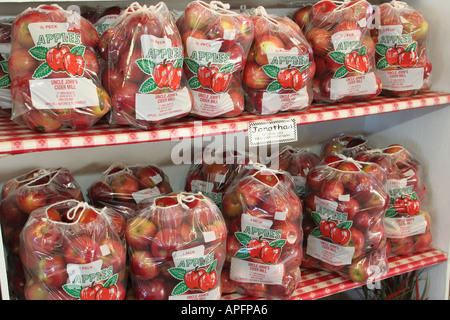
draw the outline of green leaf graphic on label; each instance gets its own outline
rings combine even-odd
[[[350,229],[352,225],[352,221],[347,221],[340,223],[336,226],[339,227],[341,229]]]
[[[153,70],[156,64],[149,59],[143,58],[141,59],[136,60],[136,62],[138,66],[144,73],[148,75],[152,75]]]
[[[362,46],[358,52],[359,57],[360,56],[365,55],[367,50],[366,46]]]
[[[277,66],[271,65],[265,65],[262,67],[266,74],[270,77],[274,79],[277,79],[278,74],[280,70],[281,69]]]
[[[416,192],[413,192],[410,197],[410,200],[418,200],[418,196],[417,196]]]
[[[34,79],[41,79],[46,77],[52,73],[52,70],[49,65],[45,62],[44,62],[37,68],[36,69],[32,77]]]
[[[183,62],[183,58],[178,58],[180,59],[177,59],[174,65],[174,68],[178,68],[182,67]]]
[[[0,88],[5,88],[9,86],[10,86],[11,83],[9,75],[5,75],[1,78],[0,79]]]
[[[344,64],[345,60],[345,53],[341,52],[335,51],[329,53],[330,58],[337,63],[342,64]]]
[[[312,212],[311,215],[313,220],[316,225],[320,225],[319,224],[322,219],[320,215],[316,212]]]
[[[81,290],[84,288],[80,285],[70,284],[66,284],[62,286],[62,287],[66,293],[75,298],[80,298]]]
[[[217,260],[218,259],[214,260],[208,268],[206,272],[209,273],[215,270],[216,270]]]
[[[417,47],[417,42],[414,42],[409,45],[408,46],[405,50],[405,51],[410,52],[416,51]]]
[[[240,232],[236,232],[235,235],[240,244],[244,245],[242,246],[247,246],[249,242],[252,238],[248,235],[244,233]]]
[[[272,247],[277,248],[281,248],[285,245],[286,241],[285,239],[280,239],[278,240],[272,241],[269,245]]]
[[[70,50],[71,53],[78,56],[83,56],[85,51],[85,46],[76,46],[71,49]]]
[[[268,85],[267,90],[269,92],[275,92],[281,89],[282,89],[282,87],[280,83],[276,80],[272,82]]]
[[[142,93],[148,93],[152,92],[158,87],[154,79],[153,78],[149,78],[143,83],[142,84],[140,88],[139,87],[139,92]]]
[[[311,233],[311,235],[315,237],[319,237],[322,236],[322,235],[319,228],[315,228]]]
[[[234,64],[233,63],[229,63],[225,65],[220,68],[219,72],[224,73],[230,73],[232,70],[234,66]]]
[[[118,274],[116,274],[114,275],[106,281],[102,286],[107,288],[112,286],[116,284],[118,279]]]
[[[40,46],[35,46],[29,50],[30,55],[37,60],[41,60],[42,61],[46,60],[46,55],[48,50],[46,47]]]
[[[175,286],[172,292],[172,295],[180,295],[188,291],[189,289],[185,282],[180,282],[179,284]]]
[[[389,66],[389,64],[386,59],[387,58],[383,58],[379,60],[377,64],[377,69],[384,69]]]
[[[302,66],[299,70],[300,73],[304,72],[310,67],[312,63],[308,63],[307,65]]]
[[[201,85],[199,80],[197,76],[195,76],[190,79],[189,78],[188,85],[191,89],[196,89],[200,87]]]
[[[186,273],[186,270],[182,268],[172,268],[167,271],[176,279],[179,280],[184,280],[184,277]]]
[[[378,54],[382,56],[385,56],[386,54],[386,50],[387,52],[388,48],[386,45],[378,43],[377,45],[376,43],[375,49]]]
[[[199,64],[195,61],[191,59],[187,58],[185,58],[184,61],[185,63],[192,72],[196,74],[199,67]]]
[[[385,217],[392,217],[396,215],[397,213],[397,211],[393,208],[395,207],[390,207],[387,211],[385,215]]]
[[[242,248],[240,249],[235,253],[234,257],[236,257],[236,258],[244,260],[249,258],[250,256],[248,252],[248,249],[246,248]]]
[[[347,76],[348,71],[346,67],[344,66],[342,66],[338,69],[337,69],[333,76],[335,78],[343,78],[346,74]]]
[[[0,62],[0,66],[3,72],[5,73],[9,73],[8,68],[8,60],[4,60]]]

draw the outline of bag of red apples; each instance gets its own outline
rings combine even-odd
[[[24,292],[25,276],[23,272],[23,267],[19,259],[20,243],[20,233],[30,215],[33,211],[45,206],[59,201],[68,199],[83,200],[82,190],[77,183],[68,169],[64,168],[49,168],[47,169],[36,169],[6,181],[2,187],[0,207],[0,220],[2,228],[3,241],[8,255],[8,278],[10,282],[11,294],[20,298],[24,298]]]
[[[109,95],[101,85],[99,78],[100,70],[96,49],[99,38],[95,28],[75,10],[65,10],[57,5],[40,5],[35,8],[28,8],[15,18],[12,27],[12,45],[8,68],[11,81],[11,91],[13,102],[12,121],[25,125],[37,132],[53,132],[65,128],[73,128],[77,129],[90,128],[109,111],[111,102]]]
[[[11,115],[12,99],[10,89],[11,80],[10,79],[8,69],[8,60],[10,55],[11,45],[11,21],[2,21],[0,24],[0,116],[10,117]]]
[[[109,208],[97,209],[85,202],[73,200],[64,200],[38,209],[32,212],[20,235],[21,244],[20,255],[26,274],[25,296],[26,300],[124,300],[126,293],[127,276],[126,261],[127,250],[125,240],[118,235],[110,219]]]
[[[347,279],[362,283],[370,282],[386,274],[388,267],[386,251],[386,234],[383,223],[385,214],[389,204],[389,197],[386,186],[386,175],[382,168],[373,163],[356,161],[350,158],[340,155],[338,160],[333,156],[329,159],[325,159],[310,171],[307,178],[307,193],[305,200],[303,227],[305,236],[304,249],[305,253],[302,263],[302,267],[319,269],[334,272]]]
[[[315,64],[311,47],[305,38],[299,26],[286,16],[282,17],[267,13],[264,7],[260,6],[252,10],[251,15],[255,29],[255,37],[248,56],[243,76],[244,87],[247,97],[246,110],[253,113],[265,115],[270,114],[275,114],[282,111],[298,111],[307,108],[313,100],[313,81],[315,70]]]
[[[322,146],[320,156],[322,160],[332,155],[343,155],[347,157],[353,157],[360,152],[368,150],[373,149],[373,147],[366,137],[362,135],[354,135],[341,133],[326,141]]]
[[[225,245],[227,230],[222,214],[213,201],[199,193],[175,192],[149,200],[146,207],[142,208],[135,217],[128,220],[126,235],[129,251],[130,274],[134,299],[142,300],[219,300],[222,294],[221,281],[221,275],[226,253]]]
[[[274,169],[286,171],[292,176],[298,194],[301,200],[306,194],[306,178],[309,171],[321,161],[320,157],[315,153],[303,148],[295,148],[289,145],[285,145],[276,155],[272,157],[270,167]]]
[[[381,4],[376,10],[379,11],[379,24],[375,28],[371,30],[373,38],[376,44],[376,60],[377,74],[381,79],[383,87],[383,94],[398,96],[408,96],[431,88],[431,77],[432,65],[427,56],[427,39],[429,26],[422,14],[411,7],[405,2],[393,0],[393,1]]]
[[[114,163],[104,172],[101,177],[92,183],[87,190],[87,195],[90,203],[100,208],[104,206],[110,207],[121,213],[125,220],[134,215],[141,202],[149,198],[155,197],[172,192],[172,188],[168,177],[161,169],[154,165],[148,164],[127,165],[123,163]]]
[[[182,36],[184,50],[184,67],[189,87],[194,99],[191,115],[200,118],[233,117],[238,116],[244,109],[244,94],[241,83],[242,75],[254,34],[253,23],[247,15],[228,10],[230,6],[219,1],[212,1],[208,3],[201,1],[193,1],[188,4],[184,12],[177,20],[177,25]]]
[[[200,163],[194,163],[190,168],[186,178],[185,187],[185,191],[190,192],[200,192],[214,201],[220,209],[222,206],[223,195],[233,180],[242,168],[242,167],[256,159],[249,153],[243,153],[235,150],[223,148],[216,149],[207,147],[201,150]]]
[[[141,5],[135,2],[122,12],[102,35],[99,42],[99,55],[107,61],[107,66],[102,75],[102,83],[112,97],[112,112],[109,120],[110,124],[121,124],[144,130],[149,130],[163,123],[186,116],[192,110],[192,96],[185,84],[183,73],[183,48],[181,38],[172,15],[165,4],[161,2],[154,6]]]
[[[393,256],[425,251],[431,248],[432,236],[430,230],[431,219],[429,213],[423,208],[427,198],[427,191],[424,182],[423,166],[417,160],[407,149],[398,144],[393,144],[383,149],[375,149],[359,153],[355,158],[370,162],[377,164],[385,170],[387,177],[387,185],[390,199],[388,208],[384,219],[387,237],[387,253]]]
[[[222,211],[228,227],[227,253],[222,282],[224,294],[236,292],[251,297],[259,298],[264,297],[272,297],[285,299],[291,297],[300,280],[300,266],[303,255],[302,247],[303,233],[301,226],[302,216],[302,205],[296,191],[292,177],[287,172],[270,169],[261,164],[250,164],[241,170],[225,193],[222,206]]]
[[[314,54],[314,60],[316,64],[316,71],[314,79],[314,99],[322,102],[344,102],[358,100],[369,100],[379,95],[382,89],[381,80],[375,72],[375,44],[371,37],[370,30],[373,7],[366,0],[346,1],[335,1],[323,0],[314,4],[310,10],[305,32],[306,38],[311,44]]]

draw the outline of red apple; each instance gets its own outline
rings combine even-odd
[[[134,286],[134,298],[137,300],[167,300],[169,295],[171,294],[172,289],[169,282],[161,278],[155,278],[148,281],[137,281]]]
[[[44,284],[50,289],[58,288],[67,282],[68,277],[66,267],[66,263],[63,256],[56,254],[45,255],[39,262],[38,269],[38,277],[40,281]]]
[[[139,250],[143,250],[149,248],[152,242],[152,240],[157,231],[157,227],[153,222],[146,218],[141,216],[137,216],[130,219],[127,224],[125,235],[126,235],[127,243],[133,248]]]
[[[65,250],[65,259],[67,263],[84,264],[92,262],[100,259],[101,255],[101,250],[99,246],[95,240],[87,236],[79,236],[71,239],[67,246]]]
[[[137,179],[133,175],[126,172],[118,174],[113,177],[111,183],[111,187],[114,193],[114,197],[120,200],[125,201],[129,201],[133,200],[132,194],[139,191],[139,185]]]
[[[293,19],[296,24],[304,31],[308,20],[310,11],[311,11],[312,5],[307,5],[302,8],[298,10],[294,13]]]
[[[184,245],[184,241],[181,235],[178,230],[174,229],[163,229],[158,231],[154,237],[151,246],[151,251],[154,257],[159,258],[170,258],[173,252],[181,249]]]
[[[270,77],[264,71],[261,66],[256,63],[252,62],[247,62],[247,63],[244,69],[243,77],[243,81],[245,85],[251,88],[256,89],[265,89],[271,81]]]
[[[58,246],[60,245],[61,235],[61,230],[57,227],[55,223],[50,222],[46,220],[34,220],[28,225],[27,225],[23,231],[24,233],[24,240],[28,247],[35,252],[50,253]]]
[[[160,273],[161,267],[162,262],[158,259],[152,256],[149,251],[135,251],[131,254],[130,261],[130,271],[135,278],[142,280],[149,280],[155,278]]]
[[[113,273],[118,273],[124,268],[126,261],[126,257],[127,255],[125,246],[119,241],[111,238],[105,238],[100,244],[100,248],[103,253],[101,258],[103,262],[102,264],[102,268],[105,269],[111,266],[113,267]]]

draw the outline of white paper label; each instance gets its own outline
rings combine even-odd
[[[89,275],[101,273],[102,260],[98,260],[93,262],[84,264],[67,264],[68,283],[75,283],[84,287],[92,285],[93,279]]]
[[[339,265],[348,265],[352,263],[352,258],[355,251],[355,247],[347,247],[334,244],[330,242],[325,241],[310,235],[307,240],[307,246],[306,253],[311,256],[332,265],[338,266]]]
[[[170,118],[187,113],[191,112],[191,101],[187,86],[182,89],[168,93],[158,94],[142,94],[140,93],[136,94],[136,120],[157,121]]]
[[[388,238],[402,238],[416,235],[425,233],[427,225],[424,214],[414,216],[410,217],[403,217],[399,218],[393,217],[388,217],[384,219],[385,223],[386,233]]]
[[[300,55],[298,47],[293,47],[289,50],[282,48],[276,47],[272,45],[268,45],[266,51],[269,64],[278,66],[281,69],[285,68],[289,66],[294,67],[298,67],[303,66],[309,63],[309,55]]]
[[[248,226],[250,230],[253,226],[259,229],[265,229],[269,230],[271,227],[273,223],[273,221],[266,219],[255,217],[249,214],[242,214],[241,217],[241,230],[246,230]],[[261,234],[247,234],[252,237],[257,237],[261,236]]]
[[[146,199],[148,199],[156,197],[162,194],[161,193],[159,189],[160,188],[155,187],[154,188],[150,188],[141,190],[137,192],[132,193],[132,196],[136,203],[139,203]]]
[[[83,78],[63,78],[31,80],[29,82],[32,101],[35,108],[40,109],[80,108],[99,105],[99,100],[96,86],[91,79]]]
[[[331,79],[330,98],[332,100],[337,100],[343,98],[347,96],[351,96],[368,95],[376,93],[378,87],[375,74],[372,72],[365,75],[348,77],[339,79]]]
[[[31,36],[36,46],[43,46],[48,48],[57,46],[58,43],[66,44],[81,45],[81,34],[73,32],[68,32],[68,28],[69,24],[66,22],[39,22],[37,23],[30,23],[28,27]]]
[[[412,69],[390,70],[377,70],[377,74],[380,78],[383,85],[383,89],[394,91],[417,90],[423,88],[424,78],[424,68],[410,68]]]
[[[272,121],[260,122],[249,123],[248,128],[249,146],[257,146],[280,143],[292,142],[297,141],[297,125],[295,119],[281,119]]]
[[[204,192],[210,192],[213,190],[214,186],[214,184],[210,182],[201,180],[194,180],[192,181],[191,182],[191,188],[192,192],[199,192],[197,191]]]
[[[182,51],[181,47],[173,47],[171,39],[167,38],[168,37],[160,38],[150,35],[146,34],[141,36],[141,45],[142,55],[145,57],[150,57],[152,61],[156,64],[160,64],[167,60],[175,60],[181,57],[181,53]]]
[[[208,117],[215,117],[223,114],[233,110],[234,108],[234,104],[228,92],[220,93],[208,93],[192,90],[191,93],[193,94],[194,102],[192,110],[192,113],[198,115]]]
[[[344,53],[348,53],[361,46],[362,34],[360,30],[350,30],[346,31],[342,31],[334,33],[331,38],[332,43],[335,51],[343,52]]]
[[[310,103],[310,98],[306,86],[296,92],[283,94],[270,92],[263,92],[262,103],[262,115],[273,114],[280,112],[278,111],[295,110],[299,110],[307,107]]]
[[[231,260],[230,273],[230,277],[232,280],[247,283],[282,284],[282,279],[284,275],[284,264],[275,264],[273,265],[257,263],[239,259],[233,257]]]
[[[202,57],[198,56],[196,57],[192,57],[192,53],[195,51],[207,52],[212,53],[218,53],[222,45],[221,41],[197,39],[192,37],[188,37],[186,41],[186,47],[187,53],[190,58],[192,58],[198,62],[205,62],[207,61],[203,61]],[[206,55],[205,58],[206,60]]]

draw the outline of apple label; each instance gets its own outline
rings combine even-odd
[[[338,266],[339,265],[350,265],[355,251],[355,247],[349,246],[342,246],[326,241],[320,239],[311,235],[307,238],[307,244],[306,253],[311,256],[332,265]]]
[[[234,110],[234,105],[229,93],[207,93],[193,90],[192,94],[194,98],[194,102],[192,110],[192,113],[201,116],[210,117],[214,117],[228,112]]]
[[[280,143],[284,143],[297,141],[297,132],[298,128],[295,119],[281,119],[277,120],[258,122],[253,122],[248,124],[248,130],[249,146],[252,147]]]
[[[230,273],[230,278],[235,281],[247,283],[253,283],[276,284],[282,284],[282,279],[284,275],[284,264],[278,264],[270,265],[259,263],[251,262],[233,257],[231,260]]]
[[[93,262],[84,264],[75,264],[71,263],[67,264],[68,284],[79,285],[83,287],[90,286],[94,281],[98,281],[108,279],[113,276],[113,270],[112,266],[102,270],[102,260],[98,260]]]
[[[306,86],[296,92],[282,94],[274,92],[263,92],[262,105],[262,115],[272,114],[276,113],[280,111],[293,110],[300,110],[305,108],[309,106],[309,102],[310,98]]]
[[[306,177],[302,176],[292,176],[295,185],[298,193],[302,197],[306,195]],[[307,175],[307,174],[308,173],[304,174]]]
[[[386,234],[388,238],[402,238],[422,234],[426,232],[427,224],[424,214],[420,214],[412,217],[399,217],[401,218],[393,217],[389,217],[384,219],[385,226],[386,230]]]
[[[394,91],[417,90],[422,88],[424,83],[424,68],[414,68],[410,69],[390,70],[389,71],[383,70],[377,70],[377,74],[380,78],[383,85],[383,89]]]
[[[101,36],[109,27],[113,22],[117,19],[118,15],[114,14],[110,15],[107,15],[100,18],[94,25],[97,31],[99,36]]]
[[[136,119],[150,121],[158,121],[190,112],[190,95],[186,86],[182,89],[168,93],[158,94],[150,94],[140,93],[136,94]]]
[[[132,196],[135,201],[137,204],[146,199],[153,198],[158,196],[161,195],[159,188],[155,187],[153,188],[149,188],[145,189],[132,193]]]
[[[59,43],[66,44],[81,45],[81,35],[78,31],[78,33],[68,31],[69,24],[66,22],[39,22],[37,23],[30,23],[28,27],[30,34],[36,46],[42,46],[48,48],[55,47]]]
[[[376,78],[374,73],[370,71],[370,73],[363,75],[344,78],[338,79],[335,78],[331,79],[330,94],[330,98],[333,100],[337,100],[349,96],[370,95],[376,93],[378,87]]]
[[[218,260],[214,258],[215,251],[205,254],[205,245],[200,245],[195,247],[174,252],[172,256],[175,267],[168,270],[173,277],[180,282],[173,288],[168,300],[213,300],[220,299],[221,294],[218,279],[219,275],[216,270]],[[188,294],[184,294],[189,291],[193,291],[196,293]]]
[[[0,75],[2,74],[4,76],[0,76],[0,109],[11,109],[12,105],[12,99],[11,92],[9,87],[11,83],[10,78],[8,74],[8,63],[9,55],[11,48],[11,44],[9,43],[1,44],[0,45],[0,59],[3,61],[0,61]]]
[[[362,34],[361,30],[348,30],[346,31],[340,31],[333,34],[331,38],[332,43],[335,51],[343,52],[344,53],[348,53],[356,49],[361,47]]]
[[[63,78],[31,80],[29,82],[32,102],[35,109],[58,109],[81,108],[89,106],[99,106],[99,99],[96,86],[91,79],[82,77],[80,78]]]

